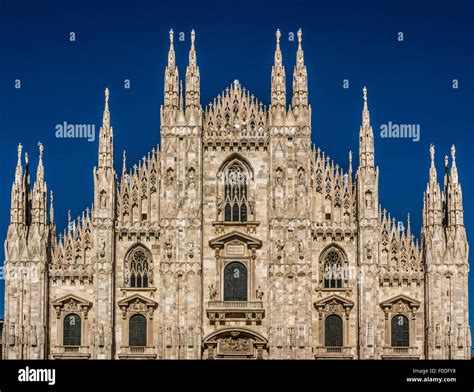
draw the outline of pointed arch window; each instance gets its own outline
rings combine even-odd
[[[148,287],[152,282],[152,260],[150,255],[148,251],[140,246],[134,249],[129,255],[127,260],[127,264],[125,272],[125,285],[129,287],[136,288],[143,288]]]
[[[245,170],[238,162],[234,162],[227,170],[225,173],[224,184],[224,220],[227,222],[247,222],[248,202],[248,191],[247,187],[248,181],[248,177]]]
[[[81,319],[78,315],[74,314],[69,314],[64,318],[63,331],[63,346],[81,346]]]
[[[147,325],[146,318],[140,314],[136,314],[131,317],[129,321],[129,346],[136,347],[140,347],[146,346],[147,342],[146,336],[147,334]]]
[[[324,259],[324,269],[323,273],[324,275],[323,279],[324,283],[324,288],[342,288],[342,271],[343,265],[342,258],[339,252],[334,249],[330,249],[327,253]]]
[[[343,347],[343,322],[340,316],[332,314],[326,317],[325,322],[325,347]]]
[[[391,343],[392,347],[409,347],[409,322],[408,318],[404,315],[398,314],[393,317],[391,323]]]

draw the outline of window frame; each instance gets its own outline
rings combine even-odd
[[[81,346],[82,342],[82,320],[80,316],[78,314],[74,313],[69,313],[64,316],[63,321],[63,328],[62,345],[65,346]],[[75,324],[78,323],[75,326],[76,334],[74,334],[79,336],[74,336],[72,337],[67,335],[66,333],[67,321],[69,317],[74,317],[75,321]],[[66,344],[66,339],[78,339],[78,345],[76,341],[75,343],[77,344]],[[69,324],[69,327],[71,327],[71,324]],[[70,332],[68,335],[71,335]]]
[[[148,341],[148,321],[146,316],[140,313],[133,313],[135,314],[131,314],[128,320],[128,343],[129,347],[147,347]],[[131,338],[132,336],[132,323],[134,319],[141,319],[143,323],[142,327],[144,327],[143,336],[136,338],[143,340],[145,344],[132,344]]]

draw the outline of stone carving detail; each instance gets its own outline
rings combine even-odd
[[[102,322],[99,327],[98,338],[98,343],[99,347],[104,347],[105,343],[105,339],[104,326]]]
[[[263,299],[264,293],[261,289],[260,286],[256,289],[256,299],[260,301]]]
[[[276,241],[277,251],[277,258],[280,259],[283,257],[283,252],[285,245],[285,241],[281,239],[280,239]]]
[[[102,258],[104,258],[106,253],[106,244],[104,238],[100,238],[99,243],[99,256]]]
[[[210,300],[215,300],[218,294],[218,292],[216,288],[215,289],[214,284],[210,283],[208,287],[209,292],[209,296]]]
[[[302,240],[298,241],[298,246],[297,244],[298,251],[298,255],[300,259],[304,259],[304,242],[305,241]]]
[[[249,352],[251,349],[251,340],[247,338],[239,338],[227,337],[229,338],[224,338],[220,340],[220,347],[222,351],[237,352],[243,351],[244,352]]]
[[[374,345],[374,330],[372,322],[367,325],[367,346],[369,347],[373,347]]]
[[[167,258],[172,258],[173,256],[173,245],[170,239],[169,239],[165,242],[165,246],[166,254]]]

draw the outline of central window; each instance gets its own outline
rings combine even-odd
[[[228,168],[225,174],[224,185],[224,220],[227,222],[246,222],[247,218],[248,206],[247,207],[248,200],[247,183],[248,179],[246,174],[242,167],[239,163],[235,162]]]
[[[248,295],[248,286],[247,277],[248,279],[247,269],[242,263],[236,262],[231,262],[225,267],[224,272],[224,301],[247,301]]]
[[[81,320],[79,316],[75,314],[70,314],[65,317],[64,321],[63,340],[63,346],[81,346]]]
[[[391,341],[392,347],[409,347],[409,322],[407,317],[403,315],[397,315],[392,318],[391,325]]]
[[[329,315],[325,320],[325,347],[342,347],[343,343],[343,325],[341,317],[337,315]]]
[[[146,318],[140,314],[136,314],[131,317],[129,323],[129,346],[137,347],[146,346],[146,337],[147,331]]]

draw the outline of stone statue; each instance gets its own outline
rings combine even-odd
[[[99,254],[101,258],[105,257],[106,249],[106,244],[104,238],[101,238],[99,243],[100,245],[100,247]]]
[[[170,240],[169,240],[165,242],[165,246],[166,252],[168,258],[172,258],[173,252],[173,246]]]
[[[209,291],[209,296],[211,300],[215,300],[218,294],[218,292],[216,288],[215,289],[214,284],[210,283],[208,287]]]
[[[263,298],[264,293],[261,289],[260,286],[259,286],[256,291],[256,296],[257,300],[261,301]]]

